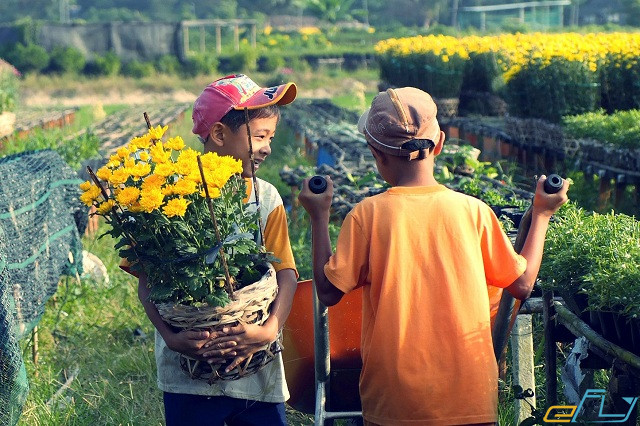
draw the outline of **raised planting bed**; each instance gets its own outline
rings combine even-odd
[[[332,211],[335,218],[342,219],[362,198],[382,192],[388,188],[388,184],[378,175],[374,159],[363,136],[357,130],[356,126],[358,115],[338,107],[325,100],[301,100],[294,109],[283,109],[283,121],[296,132],[301,144],[304,144],[306,154],[316,165],[315,171],[301,167],[293,170],[285,166],[279,175],[291,187],[299,187],[303,179],[314,173],[326,175],[330,175],[334,183],[334,196]],[[487,163],[477,160],[481,151],[468,146],[456,145],[454,140],[445,144],[442,152],[436,159],[436,174],[438,181],[453,189],[482,199],[494,208],[495,213],[510,215],[515,222],[520,217],[532,196],[530,192],[510,186],[496,178],[500,178],[498,171]]]
[[[13,125],[14,129],[11,135],[5,135],[5,138],[14,135],[17,137],[24,137],[36,129],[45,129],[60,128],[69,125],[74,121],[76,112],[79,108],[67,108],[60,110],[21,110],[15,112],[15,120]]]
[[[162,104],[138,106],[133,106],[108,116],[103,120],[89,127],[86,131],[95,135],[101,142],[101,153],[106,156],[110,155],[122,146],[126,145],[133,137],[142,135],[147,132],[147,126],[143,113],[147,112],[152,126],[164,126],[174,122],[183,117],[184,113],[191,105],[182,103],[178,104],[162,103]]]

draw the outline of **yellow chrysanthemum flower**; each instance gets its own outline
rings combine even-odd
[[[89,181],[82,182],[79,186],[82,191],[87,191],[93,184],[93,183]]]
[[[118,203],[123,206],[128,206],[132,205],[137,202],[140,196],[140,190],[136,187],[126,187],[120,190],[116,196]]]
[[[146,176],[150,174],[151,172],[151,165],[147,163],[140,162],[130,169],[130,172],[133,177],[137,178],[141,178]]]
[[[173,193],[180,195],[190,195],[196,192],[197,188],[196,183],[190,180],[182,179],[178,181],[173,185]]]
[[[180,217],[184,216],[187,208],[191,201],[186,200],[183,198],[175,198],[168,201],[166,205],[162,209],[163,213],[168,217],[180,216]]]
[[[115,206],[115,201],[111,199],[110,199],[98,205],[97,210],[98,214],[103,215],[103,216],[108,214]]]
[[[109,179],[109,183],[113,185],[119,185],[123,184],[127,181],[130,176],[130,175],[129,171],[125,168],[120,168],[115,170],[114,170],[112,174]]]
[[[154,173],[165,178],[175,173],[175,171],[174,164],[169,162],[170,163],[165,163],[157,164],[154,169]]]
[[[168,162],[171,158],[171,150],[165,150],[161,142],[157,142],[149,148],[149,152],[151,156],[153,163],[160,164]]]
[[[107,166],[103,166],[96,172],[96,176],[103,181],[107,182],[110,180],[112,173],[111,169]]]
[[[119,159],[124,159],[128,157],[129,155],[129,151],[127,147],[121,147],[116,150]]]
[[[207,186],[209,194],[209,197],[212,199],[219,198],[221,194],[221,192],[218,188],[210,186]],[[204,189],[201,189],[199,193],[202,198],[205,198],[206,196]]]
[[[180,174],[185,176],[189,175],[195,171],[199,172],[197,162],[198,152],[190,148],[181,151],[179,155],[175,164],[175,168],[176,172]]]
[[[101,194],[101,190],[95,185],[91,185],[80,197],[80,199],[84,204],[88,206],[92,206],[95,201],[99,198]]]
[[[167,148],[178,151],[183,149],[185,146],[184,140],[180,136],[176,136],[176,137],[171,138],[164,143],[165,148]]]
[[[173,185],[167,185],[162,187],[161,186],[161,190],[163,194],[163,195],[167,196],[174,195],[174,189]]]
[[[150,213],[162,206],[164,199],[164,195],[160,189],[151,189],[142,191],[140,199],[140,205],[145,212]]]
[[[163,176],[156,174],[152,174],[144,178],[142,185],[142,189],[145,190],[156,188],[159,188],[166,183],[166,178]]]
[[[138,203],[135,203],[129,207],[128,210],[129,212],[134,213],[140,213],[145,211],[142,206]]]
[[[146,162],[150,159],[150,155],[147,151],[143,151],[139,153],[139,157],[142,161]]]
[[[151,127],[148,132],[148,135],[153,139],[157,140],[161,139],[168,128],[168,126],[161,127],[159,124],[157,127]]]

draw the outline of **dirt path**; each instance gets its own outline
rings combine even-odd
[[[129,91],[124,93],[118,90],[111,90],[103,94],[77,94],[69,96],[58,95],[49,91],[41,90],[36,91],[26,90],[23,91],[22,104],[27,107],[37,107],[60,106],[66,107],[92,105],[100,103],[104,105],[115,104],[125,104],[130,105],[168,102],[173,103],[192,103],[198,96],[185,90],[177,90],[169,92],[152,92],[140,90]]]
[[[21,89],[20,104],[26,108],[69,107],[102,104],[102,105],[121,104],[131,105],[168,102],[173,103],[192,103],[210,80],[202,78],[179,82],[166,77],[159,77],[157,81],[147,80],[137,81],[129,79],[118,79],[84,80],[76,82],[68,79],[48,79],[44,77],[40,80],[33,78],[23,83]],[[363,83],[353,78],[343,78],[320,85],[312,84],[313,76],[304,75],[299,78],[292,76],[292,81],[297,81],[299,98],[328,98],[338,95],[351,94],[358,97],[362,96],[365,90],[369,92],[376,89],[376,81],[368,81]]]

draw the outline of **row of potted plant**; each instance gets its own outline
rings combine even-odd
[[[512,113],[525,117],[536,117],[558,122],[563,115],[592,111],[602,107],[609,111],[640,107],[640,86],[636,84],[640,71],[639,51],[640,33],[601,33],[581,34],[575,33],[553,34],[532,33],[528,34],[506,34],[482,37],[474,36],[458,38],[440,35],[420,36],[380,41],[376,46],[382,77],[388,84],[400,86],[409,84],[424,89],[436,97],[460,97],[460,90],[499,93],[505,97]]]

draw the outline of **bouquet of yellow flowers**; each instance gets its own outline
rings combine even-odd
[[[103,216],[112,229],[106,232],[116,239],[120,255],[130,261],[132,271],[143,271],[148,278],[150,297],[167,323],[183,328],[212,328],[236,322],[265,322],[269,306],[277,291],[277,284],[271,262],[278,261],[260,245],[259,211],[244,202],[248,187],[241,176],[242,166],[241,161],[214,153],[201,154],[185,145],[180,136],[162,140],[167,128],[158,126],[143,136],[134,138],[110,157],[108,163],[95,173],[89,170],[93,180],[81,183],[81,199],[87,206],[95,206],[97,214]],[[266,295],[257,295],[263,307],[241,312],[234,304],[238,299],[255,298],[254,292],[243,289],[253,284],[268,281]],[[252,300],[242,300],[241,306],[252,305]]]

